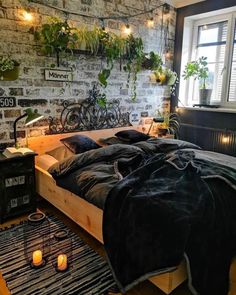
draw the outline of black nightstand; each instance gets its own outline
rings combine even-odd
[[[29,212],[32,212],[36,210],[36,203],[35,180],[35,173],[34,160],[36,154],[32,154],[24,156],[15,157],[7,158],[0,153],[0,222],[2,223],[5,219],[19,215]]]

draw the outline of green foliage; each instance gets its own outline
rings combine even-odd
[[[10,57],[11,56],[6,57],[0,56],[0,71],[2,72],[10,70],[12,70],[17,66],[19,66],[19,63]]]
[[[180,121],[179,115],[176,113],[172,113],[166,112],[168,113],[161,113],[158,109],[157,114],[159,118],[163,118],[163,123],[161,123],[162,127],[163,128],[168,130],[166,131],[170,134],[173,134],[175,138],[177,138],[179,137]]]
[[[161,68],[162,64],[161,58],[158,54],[151,52],[145,56],[143,42],[141,38],[136,38],[131,34],[126,38],[117,35],[111,32],[107,32],[95,26],[92,30],[88,30],[85,26],[78,28],[73,28],[65,21],[55,18],[50,18],[48,23],[42,25],[35,33],[35,38],[41,46],[41,49],[44,54],[50,55],[57,54],[57,62],[59,65],[59,54],[64,53],[71,52],[75,49],[83,50],[87,51],[91,54],[95,55],[99,54],[106,59],[106,63],[102,68],[98,75],[98,81],[103,88],[107,87],[109,78],[116,61],[124,62],[123,68],[128,74],[127,83],[127,87],[131,86],[132,100],[134,101],[137,95],[136,90],[137,74],[143,69],[157,70]],[[100,101],[103,105],[106,101],[105,97],[101,97]]]
[[[131,98],[134,102],[137,96],[136,91],[137,73],[142,70],[142,64],[145,56],[143,42],[141,38],[136,38],[131,34],[130,34],[125,41],[126,41],[126,56],[127,62],[123,69],[128,73],[127,86],[129,87],[131,77],[132,79],[132,96]],[[132,78],[131,76],[132,73]]]
[[[159,54],[157,54],[152,51],[148,54],[148,55],[144,57],[142,64],[142,67],[143,69],[152,70],[154,71],[160,69],[163,63],[163,62]]]
[[[202,89],[206,89],[206,79],[207,79],[209,74],[209,70],[207,66],[208,65],[207,61],[207,57],[203,57],[203,56],[198,59],[198,60],[190,62],[187,63],[183,74],[184,79],[188,79],[193,76],[194,80],[199,79],[197,80],[202,80],[202,84],[201,87]]]
[[[67,22],[68,21],[61,21],[60,19],[56,18],[50,18],[50,19],[49,23],[43,24],[40,30],[35,32],[35,38],[41,46],[41,49],[44,54],[49,54],[49,55],[61,52],[65,52],[67,48],[73,48],[75,43],[78,39],[78,35],[76,33],[73,28],[71,28]]]

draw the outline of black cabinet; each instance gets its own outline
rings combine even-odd
[[[32,212],[36,210],[36,204],[35,181],[35,173],[34,162],[35,154],[32,154],[24,156],[9,158],[7,158],[0,154],[0,222],[8,218],[23,214],[23,213]]]

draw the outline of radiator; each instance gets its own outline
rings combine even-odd
[[[181,124],[180,133],[180,139],[188,141],[196,144],[203,148],[203,149],[217,152],[224,153],[230,155],[236,156],[236,131],[219,129],[210,128],[196,125],[188,124]]]

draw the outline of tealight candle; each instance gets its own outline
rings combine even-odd
[[[63,271],[67,269],[67,256],[64,254],[60,254],[59,256],[58,254],[57,263],[57,267],[59,271]]]
[[[40,266],[43,262],[42,255],[42,251],[38,250],[37,250],[33,252],[33,262],[32,262],[34,266]]]

